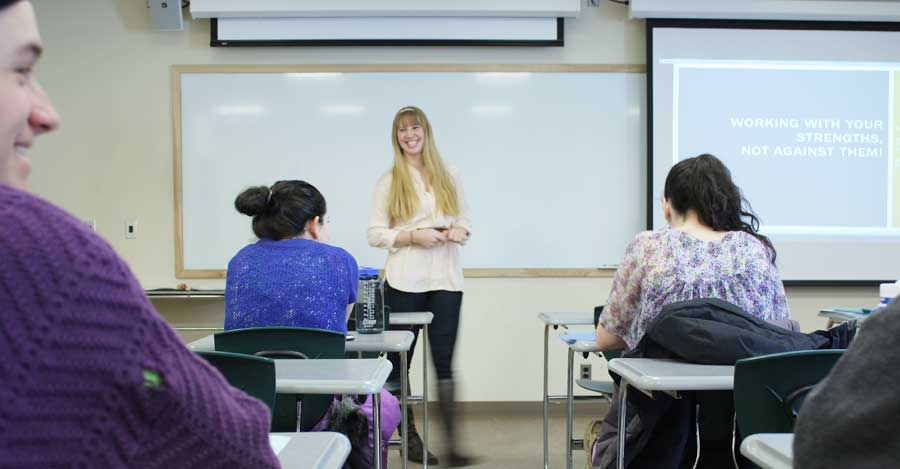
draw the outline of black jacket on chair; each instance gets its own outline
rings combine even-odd
[[[845,324],[829,330],[806,334],[785,329],[749,315],[733,304],[719,299],[708,298],[668,304],[650,324],[636,348],[623,354],[622,358],[672,358],[699,364],[734,365],[737,360],[761,355],[801,350],[847,348],[856,328]],[[732,467],[731,445],[733,424],[733,400],[731,391],[681,393],[680,400],[663,393],[654,393],[654,399],[639,391],[628,392],[626,452],[626,468],[672,468],[693,467],[696,458],[698,438],[702,448],[699,467]],[[593,466],[601,468],[612,468],[616,465],[618,442],[618,387],[597,441]],[[617,384],[620,376],[611,373],[612,377]]]

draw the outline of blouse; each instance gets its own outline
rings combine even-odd
[[[764,320],[789,319],[790,313],[780,276],[765,247],[757,238],[745,232],[738,231],[728,232],[721,240],[709,241],[700,240],[682,231],[670,229],[640,233],[632,240],[616,273],[611,291],[599,323],[606,331],[619,337],[632,349],[638,344],[651,320],[668,304],[698,298],[719,298],[737,305],[749,314]]]
[[[456,190],[460,213],[456,216],[444,214],[437,207],[434,193],[426,188],[425,182],[419,171],[410,166],[409,171],[420,203],[416,213],[408,220],[392,220],[388,208],[388,200],[393,174],[389,171],[380,178],[376,184],[368,226],[368,241],[371,246],[389,249],[385,267],[385,277],[392,288],[402,291],[414,293],[439,290],[461,291],[463,284],[463,271],[457,243],[449,242],[429,248],[415,245],[395,248],[394,243],[400,232],[426,228],[461,228],[471,233],[469,210],[458,173],[454,167],[448,168]]]

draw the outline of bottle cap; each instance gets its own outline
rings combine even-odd
[[[360,267],[359,272],[359,278],[364,279],[377,278],[379,274],[379,269],[370,267]]]
[[[893,298],[900,295],[900,279],[896,283],[882,283],[880,286],[880,297],[885,298]]]

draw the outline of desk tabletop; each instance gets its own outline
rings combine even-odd
[[[317,359],[313,360],[291,359],[275,360],[276,392],[288,394],[374,394],[380,392],[392,368],[390,361],[382,359]]]
[[[348,332],[348,336],[354,337],[356,339],[345,341],[345,351],[350,352],[401,352],[409,350],[414,339],[414,334],[410,331],[389,331],[391,330],[376,334],[360,334],[354,331]]]
[[[741,445],[740,450],[742,454],[764,469],[791,469],[793,466],[793,453],[792,449],[794,436],[792,433],[786,433],[778,434],[770,433],[768,434],[756,434],[746,438]]]
[[[215,351],[214,336],[211,334],[202,338],[191,342],[186,345],[191,350],[195,352],[202,351]]]
[[[434,316],[432,312],[391,312],[389,321],[392,325],[426,325],[431,324]]]
[[[282,467],[286,469],[341,469],[351,449],[351,445],[346,436],[333,432],[305,432],[303,433],[270,433],[270,443],[275,451]],[[284,437],[289,439],[285,444]]]
[[[579,340],[572,343],[568,344],[569,348],[576,352],[593,353],[600,352],[596,340]]]
[[[587,325],[593,325],[593,313],[575,312],[543,312],[538,315],[539,319],[547,325],[556,326]]]
[[[608,366],[610,371],[617,373],[632,386],[647,391],[681,391],[704,390],[733,390],[734,366],[722,365],[705,365],[688,363],[676,360],[664,359],[629,358],[618,358],[610,361]]]
[[[414,336],[411,331],[385,331],[384,333],[376,334],[358,334],[354,331],[347,334],[356,338],[353,340],[345,341],[345,351],[350,352],[397,352],[408,351],[412,344]],[[195,352],[200,351],[215,351],[215,346],[214,335],[209,335],[187,344],[188,348]]]

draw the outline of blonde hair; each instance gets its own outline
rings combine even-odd
[[[407,125],[418,124],[424,129],[425,139],[422,152],[425,174],[435,195],[436,208],[446,215],[459,215],[459,204],[455,185],[440,156],[436,146],[430,123],[422,110],[412,105],[399,110],[395,116],[392,127],[392,144],[394,152],[394,164],[392,170],[392,180],[388,198],[388,210],[393,221],[397,222],[410,219],[418,209],[420,202],[413,185],[411,175],[397,137],[401,124]]]

